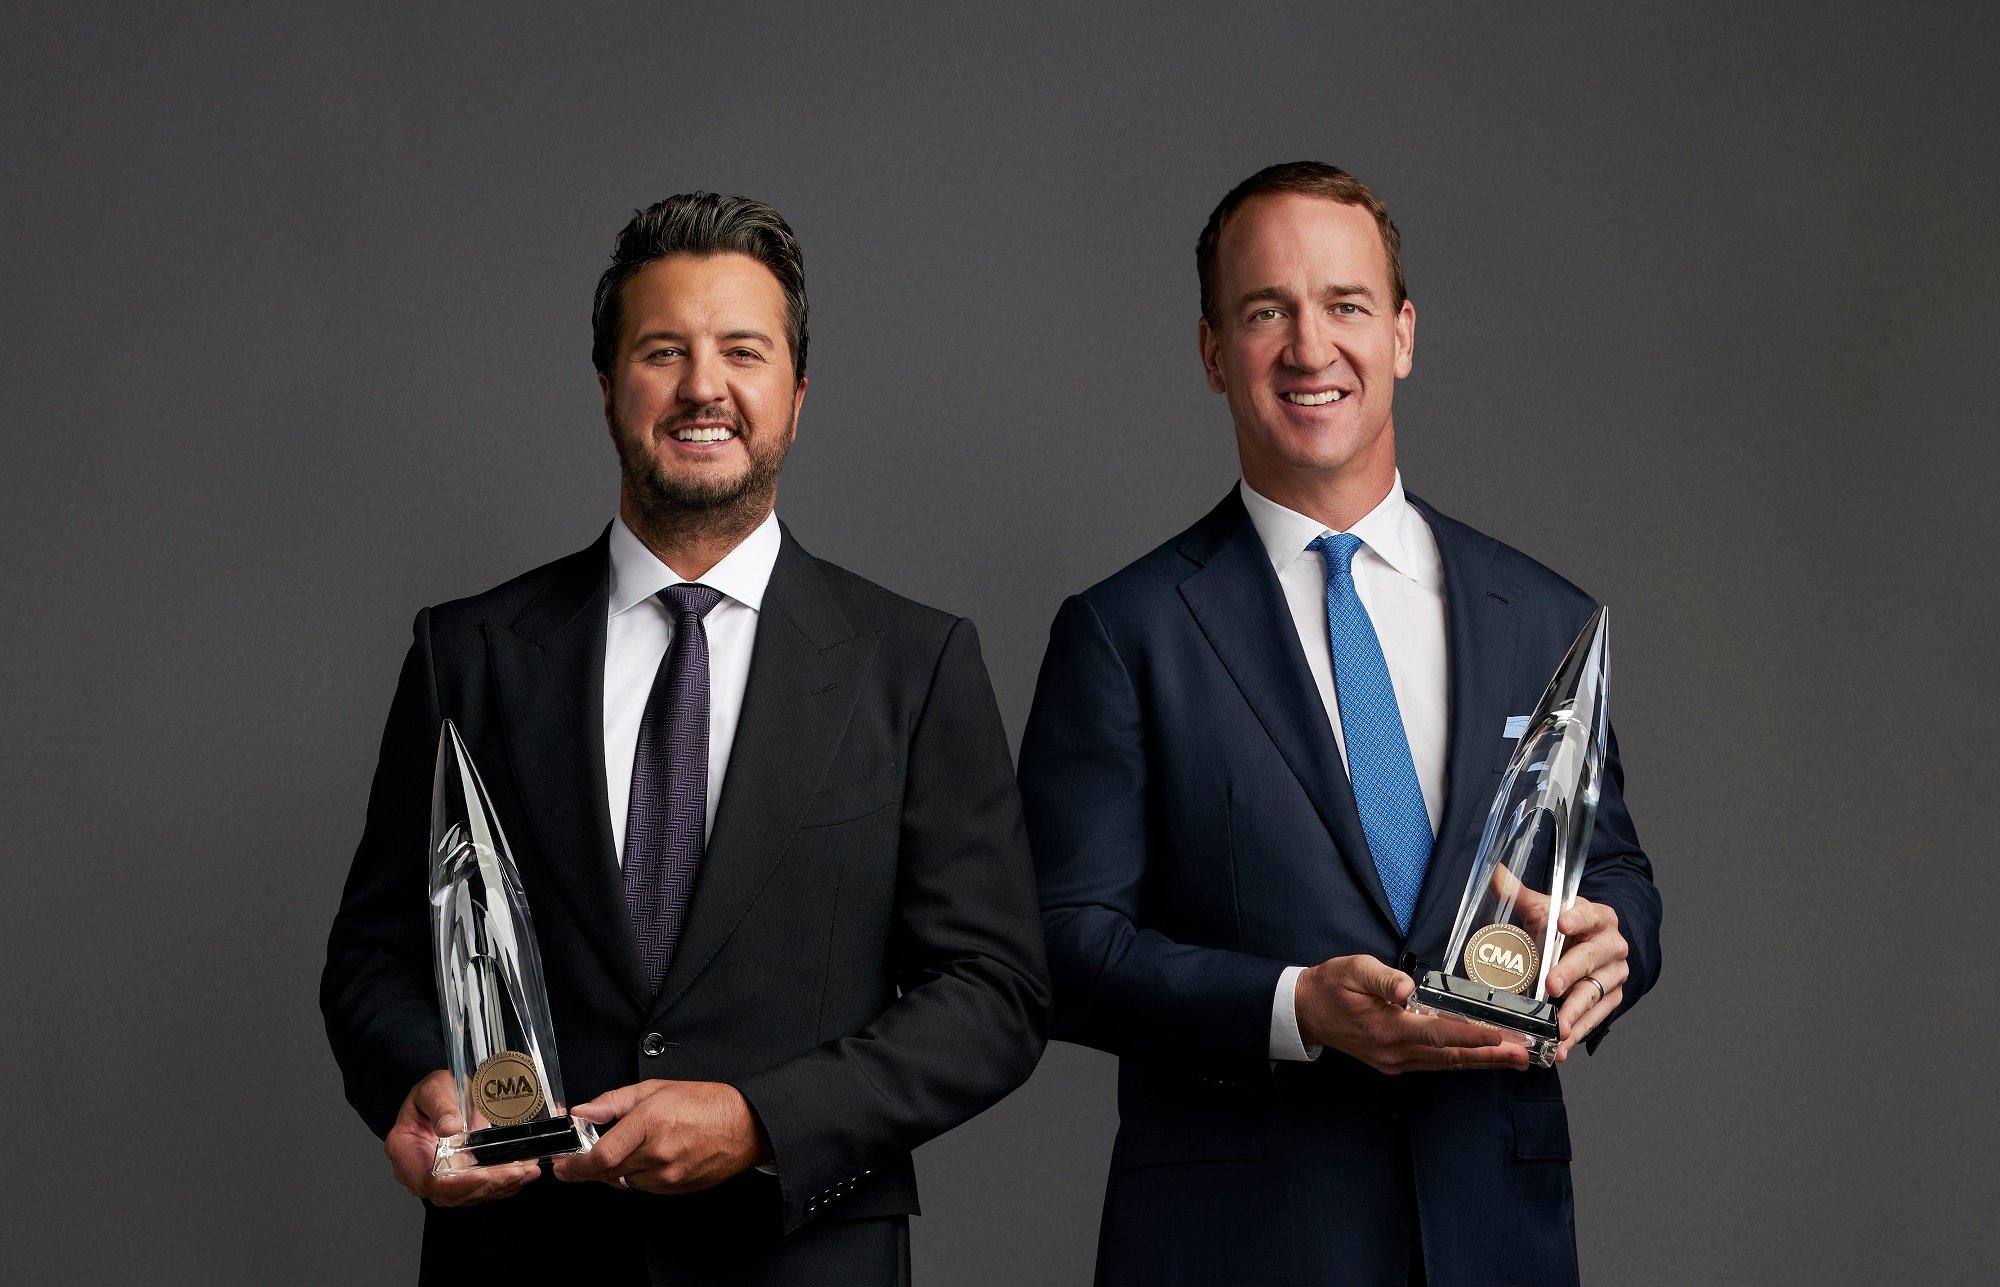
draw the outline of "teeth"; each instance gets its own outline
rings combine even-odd
[[[1297,405],[1308,406],[1326,405],[1341,399],[1344,395],[1341,391],[1331,390],[1317,394],[1288,393],[1283,395],[1285,399]]]
[[[724,428],[689,428],[675,431],[673,435],[678,442],[703,443],[723,441],[733,436],[732,430]]]

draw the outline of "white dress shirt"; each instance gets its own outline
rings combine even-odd
[[[609,541],[611,567],[603,691],[603,726],[608,803],[614,841],[621,865],[637,740],[646,702],[674,634],[673,616],[656,596],[661,590],[686,580],[658,559],[628,528],[621,517],[612,524]],[[702,620],[709,651],[709,755],[704,842],[711,830],[743,704],[761,606],[782,541],[775,512],[697,581],[725,595]]]
[[[1421,514],[1406,501],[1399,470],[1385,499],[1347,530],[1363,542],[1351,563],[1357,592],[1380,642],[1434,835],[1440,821],[1445,785],[1449,694],[1443,574],[1435,539]],[[1323,556],[1306,547],[1332,529],[1259,495],[1244,481],[1239,493],[1276,573],[1344,766],[1347,756],[1333,674],[1326,607],[1326,574]],[[1270,1030],[1270,1058],[1299,1060],[1316,1057],[1318,1049],[1303,1046],[1294,1005],[1300,966],[1292,966],[1281,975],[1274,998]]]

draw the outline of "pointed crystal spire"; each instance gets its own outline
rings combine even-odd
[[[568,1117],[539,953],[520,878],[490,800],[454,723],[445,719],[440,735],[433,787],[429,889],[440,1009],[463,1132],[439,1141],[435,1173],[453,1173],[480,1166],[587,1150],[596,1138],[592,1125]]]
[[[1588,854],[1608,740],[1608,609],[1597,608],[1551,678],[1510,758],[1487,819],[1441,968],[1421,979],[1412,1007],[1492,1023],[1525,1039],[1537,1064],[1551,1062],[1556,1044],[1555,1009],[1546,996],[1547,973],[1564,946],[1557,919],[1575,898]]]

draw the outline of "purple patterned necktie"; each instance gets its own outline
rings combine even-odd
[[[678,940],[704,846],[709,748],[709,653],[702,619],[725,596],[719,591],[703,585],[683,583],[664,588],[658,596],[675,618],[671,646],[662,660],[644,710],[634,757],[622,873],[623,885],[644,969],[654,994],[662,986]]]

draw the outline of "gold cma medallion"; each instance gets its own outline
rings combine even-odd
[[[501,1051],[491,1056],[479,1065],[472,1079],[472,1096],[475,1104],[491,1123],[497,1126],[509,1126],[521,1124],[534,1118],[543,1106],[543,1093],[533,1062],[527,1055],[512,1051]]]
[[[1526,932],[1512,924],[1496,923],[1485,927],[1473,934],[1466,944],[1464,966],[1467,976],[1484,986],[1515,993],[1525,993],[1537,976],[1538,948]]]

